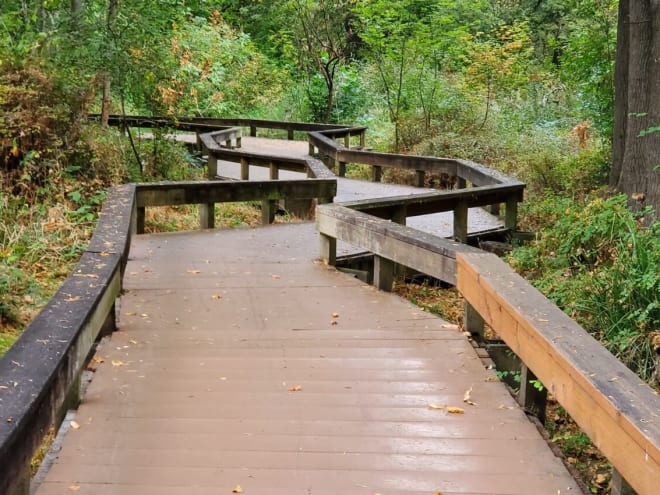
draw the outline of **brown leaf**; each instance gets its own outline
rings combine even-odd
[[[279,279],[281,278],[280,275],[273,274],[272,277],[274,279]]]
[[[194,274],[200,274],[201,272],[202,271],[195,269],[191,269],[193,270],[188,270],[187,273]]]
[[[112,366],[117,367],[124,366],[126,365],[123,361],[119,360],[111,360]]]
[[[498,382],[500,381],[498,377],[495,375],[490,375],[492,376],[488,376],[485,380],[485,382]]]
[[[232,493],[243,493],[243,490],[241,486],[239,485],[237,485],[233,488]]]
[[[214,294],[210,297],[212,297],[212,299],[217,300],[222,299],[223,296],[220,294]]]
[[[289,387],[289,389],[288,390],[292,392],[297,392],[302,390],[302,386],[298,385],[294,385],[296,386]]]
[[[81,300],[81,297],[79,296],[73,296],[75,297],[70,297],[66,299],[65,298],[65,302],[76,302]]]
[[[334,312],[331,314],[332,318],[338,318],[339,316],[340,315],[336,312]]]
[[[330,324],[331,326],[335,326],[339,323],[335,320],[332,320]]]

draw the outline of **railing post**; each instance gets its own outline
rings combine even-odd
[[[473,337],[473,339],[479,343],[484,342],[484,330],[485,324],[484,320],[478,312],[474,309],[472,305],[465,301],[464,304],[464,330],[470,333]]]
[[[425,181],[425,171],[421,170],[416,170],[415,182],[415,186],[418,187],[424,187]]]
[[[275,201],[269,200],[261,200],[262,218],[262,225],[268,225],[274,222],[275,215],[276,210],[275,207]]]
[[[225,141],[225,147],[229,149],[232,149],[232,144],[231,138]]]
[[[287,139],[290,140],[294,140],[294,131],[292,128],[288,128],[290,129],[287,129]]]
[[[279,168],[277,164],[275,162],[271,161],[269,165],[270,179],[273,180],[278,180],[279,178]]]
[[[199,205],[199,211],[200,229],[211,229],[215,228],[215,203],[205,203]]]
[[[495,216],[499,216],[501,208],[500,205],[500,203],[498,203],[490,205],[490,213]]]
[[[374,267],[373,282],[374,286],[383,291],[391,292],[393,287],[395,270],[395,264],[392,260],[376,255],[374,257]]]
[[[242,136],[240,135],[239,134],[236,138],[236,148],[241,148],[242,144]]]
[[[638,495],[634,490],[621,475],[615,468],[612,468],[612,484],[611,495]]]
[[[546,416],[547,390],[544,386],[541,391],[536,386],[537,379],[533,372],[528,368],[526,364],[521,363],[520,376],[520,390],[518,396],[518,402],[524,409],[533,414],[538,418],[541,424],[545,424]]]
[[[146,207],[137,207],[136,214],[136,234],[144,234],[145,230],[145,221]]]
[[[314,156],[316,152],[316,148],[314,144],[310,141],[309,142],[309,153],[307,153],[311,156]]]
[[[336,247],[337,239],[326,235],[321,232],[320,236],[320,256],[328,265],[332,266],[336,266]]]
[[[505,222],[505,227],[511,230],[515,230],[517,226],[518,201],[516,196],[510,196],[506,199]]]
[[[344,136],[344,145],[346,149],[350,149],[350,132]]]
[[[346,171],[346,163],[344,162],[336,162],[337,164],[337,175],[340,177],[345,177]]]
[[[382,168],[383,167],[374,165],[373,167],[372,165],[372,182],[381,182],[382,178]]]
[[[241,176],[241,180],[249,180],[249,160],[246,158],[241,158],[240,161],[241,171],[240,169]]]
[[[468,231],[468,207],[466,202],[462,201],[457,203],[454,208],[453,231],[453,239],[462,243],[467,243]]]
[[[257,135],[257,127],[254,125],[250,125],[250,136],[252,137],[256,137]]]
[[[363,149],[366,147],[366,131],[364,130],[362,130],[359,135],[360,139],[360,148]]]
[[[217,167],[217,157],[211,154],[210,149],[207,162],[207,179],[211,180],[216,178],[218,174]]]
[[[456,186],[457,189],[465,189],[467,186],[467,182],[465,178],[461,177],[457,177]]]

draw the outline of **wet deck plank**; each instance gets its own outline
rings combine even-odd
[[[121,302],[120,330],[101,346],[95,376],[75,419],[80,428],[69,430],[59,456],[36,494],[131,494],[198,495],[230,493],[238,484],[246,494],[411,494],[415,493],[470,494],[579,494],[578,487],[500,382],[485,381],[493,372],[485,369],[464,336],[453,326],[392,295],[380,291],[314,261],[317,237],[307,224],[239,230],[137,236],[126,273],[126,293]],[[452,414],[429,408],[430,403],[464,407],[465,414]],[[471,387],[475,407],[462,402],[465,391]]]

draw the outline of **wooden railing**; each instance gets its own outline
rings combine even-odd
[[[0,360],[0,495],[25,495],[29,493],[31,459],[50,428],[59,426],[67,409],[75,408],[79,402],[80,377],[93,352],[96,339],[115,330],[115,302],[121,293],[122,277],[127,261],[131,235],[143,232],[145,208],[155,206],[243,201],[262,201],[266,206],[279,199],[312,199],[318,201],[330,201],[336,193],[336,180],[331,178],[283,181],[224,182],[220,181],[134,184],[117,187],[111,190],[101,212],[95,232],[86,250],[71,274],[17,341]],[[213,222],[202,215],[202,228]],[[319,162],[306,165],[311,171],[319,168]]]
[[[317,227],[321,235],[321,255],[330,265],[336,262],[336,242],[340,240],[374,253],[373,282],[380,290],[391,290],[397,263],[456,285],[467,302],[466,329],[478,333],[483,331],[483,322],[487,323],[546,387],[609,460],[624,479],[641,495],[655,494],[660,483],[660,397],[584,330],[497,257],[466,245],[439,238],[368,214],[339,204],[325,204],[317,208]],[[374,201],[377,212],[385,200]],[[388,208],[395,208],[394,200],[387,199]],[[518,398],[524,405],[527,400],[523,394]]]

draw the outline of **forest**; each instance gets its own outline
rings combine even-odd
[[[91,234],[107,187],[121,182],[196,178],[202,176],[196,159],[157,132],[154,140],[133,145],[118,130],[103,124],[109,114],[264,118],[288,121],[343,123],[368,126],[369,146],[377,150],[468,159],[496,168],[527,183],[526,199],[521,212],[522,229],[537,233],[535,241],[516,247],[507,261],[656,389],[660,386],[660,222],[656,219],[660,203],[660,7],[656,0],[156,0],[3,0],[0,10],[0,130],[2,195],[0,201],[0,354],[6,350],[67,274]],[[227,225],[250,223],[247,208],[236,207],[227,213]],[[599,493],[605,481],[594,476],[592,491]]]

